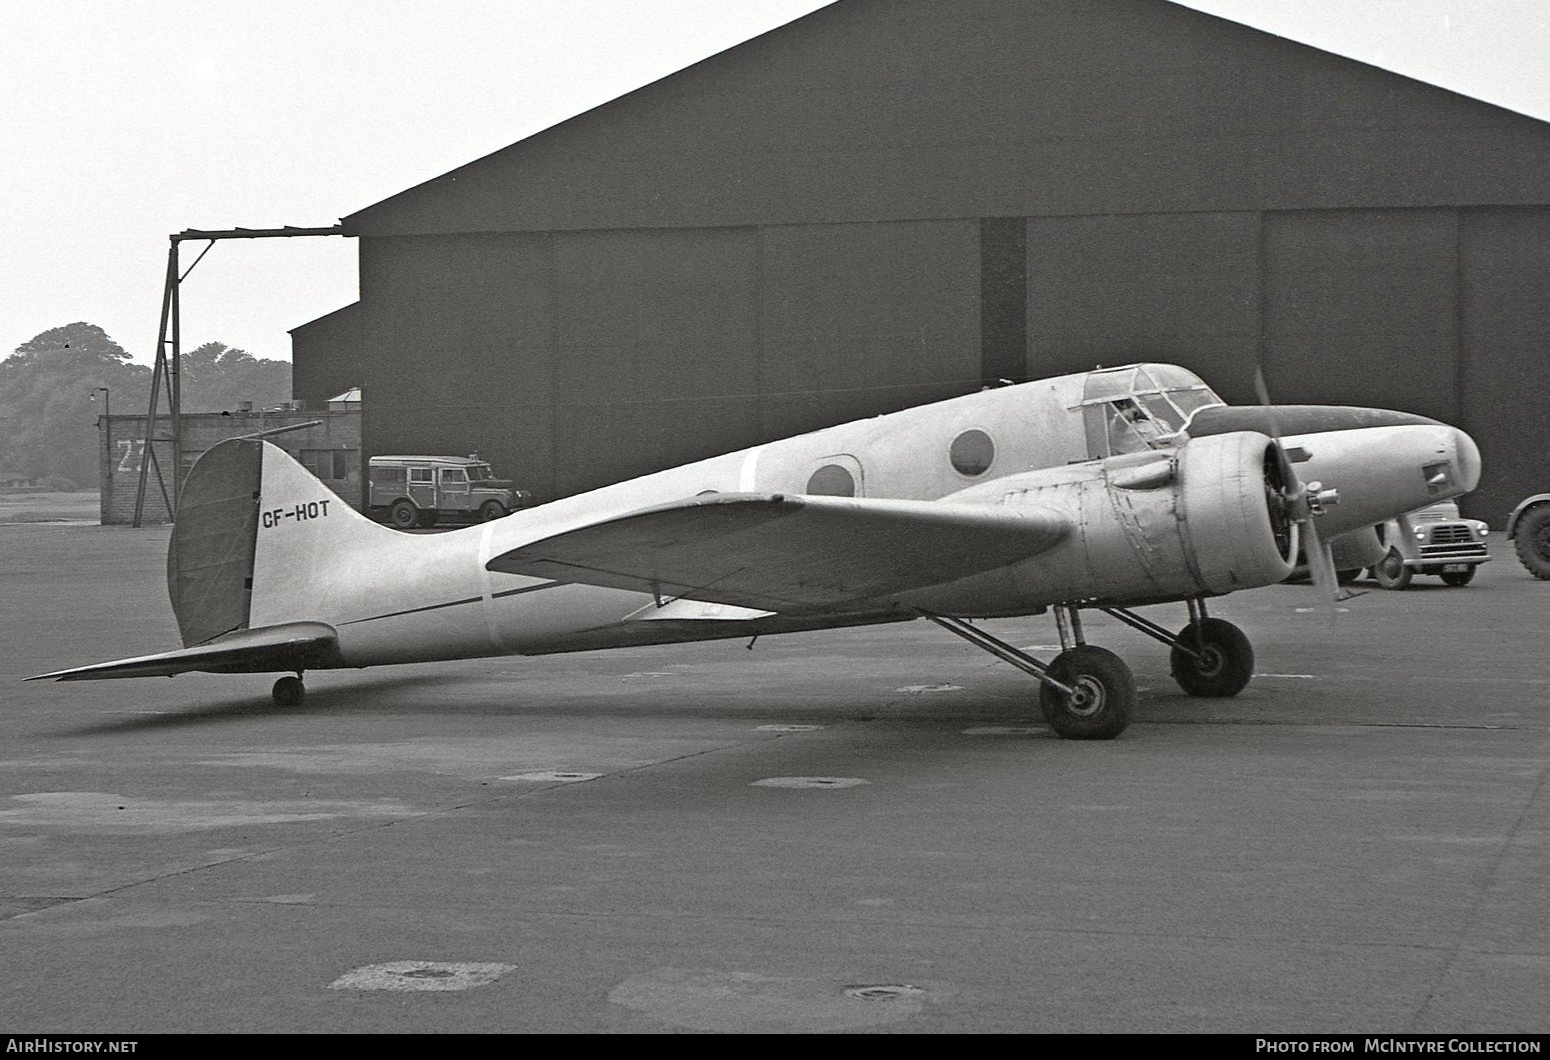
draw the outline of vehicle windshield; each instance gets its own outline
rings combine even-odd
[[[496,478],[490,465],[484,464],[470,465],[467,469],[469,478],[473,480],[487,480]]]

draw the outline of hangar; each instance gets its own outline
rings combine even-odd
[[[1206,377],[1230,402],[1252,401],[1252,366],[1262,359],[1277,400],[1379,405],[1416,411],[1463,426],[1481,442],[1487,472],[1468,508],[1498,525],[1517,498],[1545,488],[1543,350],[1550,341],[1550,126],[1526,116],[1161,0],[843,0],[343,219],[360,243],[360,301],[293,331],[294,394],[311,404],[350,386],[364,386],[364,452],[477,450],[543,501],[764,440],[1017,380],[1142,360],[1176,361]]]

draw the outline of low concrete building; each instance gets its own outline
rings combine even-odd
[[[167,498],[172,494],[174,466],[184,475],[201,454],[221,441],[316,421],[316,425],[269,436],[268,440],[286,451],[319,477],[334,492],[355,508],[362,505],[361,411],[358,402],[355,407],[315,411],[292,409],[184,414],[181,460],[173,460],[170,417],[158,417],[153,442],[157,460],[149,470],[142,523],[153,524],[169,522]],[[142,462],[145,458],[146,418],[143,414],[98,417],[102,525],[133,523]]]

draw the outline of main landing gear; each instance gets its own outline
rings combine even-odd
[[[1079,611],[1074,605],[1060,605],[1055,612],[1063,651],[1047,664],[962,619],[926,614],[929,620],[1040,680],[1039,705],[1050,727],[1064,739],[1113,739],[1129,725],[1136,698],[1134,679],[1129,667],[1113,652],[1085,643]],[[1232,623],[1206,616],[1204,599],[1191,599],[1189,624],[1175,634],[1126,608],[1101,608],[1105,613],[1170,646],[1172,676],[1184,691],[1193,696],[1224,697],[1235,695],[1247,685],[1253,673],[1253,650],[1246,636]]]
[[[275,705],[281,707],[295,707],[300,705],[304,699],[305,691],[301,671],[294,676],[285,676],[276,681],[272,690],[272,697]]]

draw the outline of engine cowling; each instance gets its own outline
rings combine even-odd
[[[1297,530],[1285,514],[1279,468],[1269,437],[1253,432],[1238,432],[1191,440],[1182,447],[1030,472],[987,483],[949,498],[953,501],[1035,506],[1059,512],[1073,529],[1059,545],[1010,568],[931,592],[930,606],[945,613],[989,615],[1023,613],[1037,606],[1061,603],[1128,605],[1223,593],[1277,583],[1290,575],[1296,554]]]
[[[1196,571],[1197,583],[1204,592],[1223,593],[1279,582],[1289,575],[1296,557],[1297,533],[1278,495],[1285,488],[1270,438],[1255,432],[1238,432],[1193,440],[1179,450],[1180,534],[1184,551]]]

